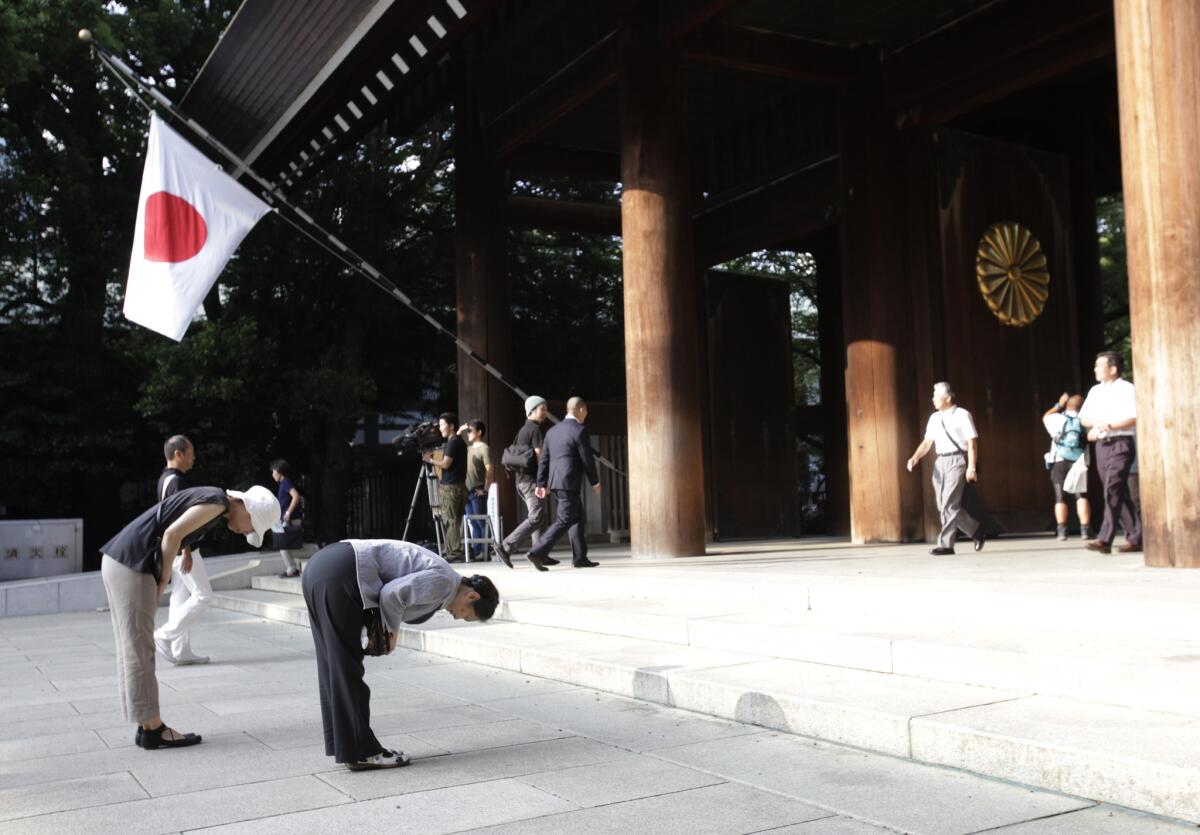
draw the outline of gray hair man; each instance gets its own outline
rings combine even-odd
[[[985,540],[984,528],[962,505],[966,483],[977,481],[977,433],[970,413],[956,404],[953,390],[949,382],[938,382],[933,389],[932,402],[935,410],[928,420],[924,438],[907,462],[908,471],[912,471],[932,447],[936,454],[932,480],[940,517],[941,527],[936,546],[930,552],[935,555],[953,555],[957,532],[961,530],[973,539],[975,551],[982,550]]]

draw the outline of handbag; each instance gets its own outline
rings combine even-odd
[[[532,475],[538,462],[533,447],[513,444],[506,448],[503,452],[501,459],[502,466],[510,472],[519,472]]]
[[[288,524],[283,526],[282,531],[272,531],[272,539],[274,547],[283,550],[298,550],[303,548],[303,531],[301,526]]]
[[[388,654],[389,635],[384,625],[380,609],[375,607],[364,609],[364,623],[361,637],[364,655],[379,656]]]
[[[1087,457],[1086,453],[1078,458],[1072,465],[1064,479],[1063,492],[1079,495],[1087,491],[1087,476],[1088,470]]]

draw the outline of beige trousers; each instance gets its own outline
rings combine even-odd
[[[157,583],[152,575],[137,572],[104,554],[102,560],[101,573],[109,604],[114,632],[118,693],[126,721],[139,723],[159,715],[159,696],[155,670],[154,622],[158,596]]]

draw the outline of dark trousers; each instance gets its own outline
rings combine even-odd
[[[1095,444],[1097,467],[1104,489],[1105,514],[1098,535],[1098,540],[1111,544],[1115,536],[1118,519],[1130,543],[1140,545],[1142,541],[1141,521],[1130,492],[1130,470],[1134,463],[1136,454],[1135,442],[1132,436],[1118,436],[1101,440]]]
[[[586,522],[581,495],[578,490],[566,490],[554,489],[557,506],[556,519],[542,535],[540,540],[529,553],[538,558],[548,555],[565,530],[568,534],[573,554],[573,562],[580,563],[587,559]]]
[[[519,496],[525,503],[528,515],[504,540],[504,546],[510,550],[516,547],[526,535],[530,535],[534,546],[540,542],[546,519],[546,500],[536,497],[536,480],[531,476],[521,473],[516,475],[516,489]]]
[[[356,562],[353,549],[348,543],[340,542],[325,547],[314,554],[302,575],[302,583],[316,655],[320,701],[326,754],[334,756],[337,763],[360,761],[384,750],[370,728],[370,688],[365,684],[361,635],[364,622],[363,603],[357,580]]]

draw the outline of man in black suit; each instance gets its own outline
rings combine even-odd
[[[580,397],[572,397],[567,404],[567,417],[546,434],[538,467],[537,484],[537,497],[545,498],[548,488],[554,490],[557,504],[556,519],[526,557],[540,572],[549,570],[544,560],[565,529],[568,533],[572,548],[574,567],[593,567],[599,564],[588,559],[584,514],[581,494],[582,478],[585,474],[595,493],[599,494],[601,487],[590,445],[590,437],[584,424],[588,411],[587,405]]]

